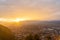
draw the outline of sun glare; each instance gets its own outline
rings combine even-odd
[[[26,19],[18,18],[14,19],[10,19],[0,18],[0,21],[3,22],[18,22],[28,20]]]
[[[14,21],[16,22],[25,21],[25,19],[16,18]]]

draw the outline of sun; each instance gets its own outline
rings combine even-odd
[[[0,18],[0,21],[3,22],[18,22],[27,20],[28,19],[21,18],[9,19],[4,18]]]
[[[25,21],[27,19],[16,18],[14,21],[16,22]]]

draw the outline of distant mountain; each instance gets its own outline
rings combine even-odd
[[[60,21],[21,21],[20,24],[24,25],[28,25],[28,24],[30,25],[35,24],[33,25],[38,24],[36,25],[43,24],[60,24]]]

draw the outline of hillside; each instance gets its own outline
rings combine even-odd
[[[7,28],[5,26],[1,25],[0,26],[0,40],[15,40],[13,33]]]

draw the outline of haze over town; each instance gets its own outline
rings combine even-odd
[[[0,0],[0,40],[60,40],[60,0]]]

